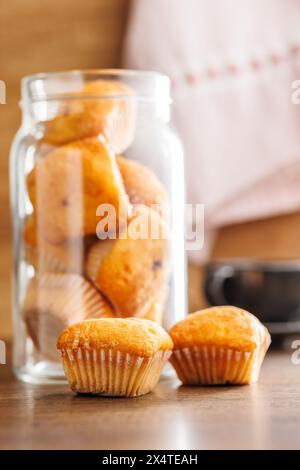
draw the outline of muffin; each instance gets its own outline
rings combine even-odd
[[[152,210],[145,206],[134,206],[134,213],[126,228],[117,240],[98,241],[90,250],[87,256],[86,271],[87,275],[107,298],[113,306],[117,316],[128,317],[133,316],[144,317],[151,307],[158,291],[168,283],[168,241],[164,223],[156,211]],[[155,235],[146,233],[146,239],[135,232],[139,224],[144,227],[154,227],[158,230]]]
[[[35,276],[28,284],[22,309],[24,319],[28,333],[32,340],[37,350],[43,357],[55,361],[59,360],[56,348],[56,343],[58,336],[63,329],[72,324],[81,320],[89,318],[111,317],[115,316],[113,310],[106,300],[86,279],[79,275],[51,273],[49,274],[43,273]]]
[[[168,196],[165,188],[154,172],[149,168],[140,163],[122,156],[117,156],[117,162],[123,181],[127,193],[131,204],[143,204],[155,210],[167,221],[169,217],[168,210]]]
[[[51,152],[37,162],[34,168],[29,174],[27,178],[28,191],[34,210],[36,222],[49,243],[61,243],[68,239],[96,233],[98,223],[102,220],[97,209],[99,205],[104,204],[112,206],[116,215],[116,224],[118,225],[120,218],[126,215],[129,209],[129,202],[115,158],[110,149],[101,138],[88,138],[61,147]]]
[[[57,347],[61,354],[62,363],[71,389],[75,392],[111,396],[117,396],[134,397],[143,395],[153,390],[158,381],[162,368],[170,356],[173,345],[171,338],[160,326],[149,320],[130,318],[126,319],[117,318],[82,321],[64,330],[58,338]]]
[[[88,137],[92,137],[102,134],[111,145],[116,153],[120,153],[126,150],[133,140],[135,128],[136,106],[133,96],[133,90],[126,84],[119,81],[107,80],[98,80],[89,82],[84,85],[82,90],[72,94],[72,99],[66,100],[64,106],[61,106],[58,116],[51,120],[45,123],[43,142],[56,146],[67,144],[76,140]]]
[[[258,380],[262,363],[271,341],[268,331],[255,316],[244,310],[231,306],[221,306],[208,308],[189,315],[187,318],[177,323],[169,333],[174,343],[174,351],[170,361],[175,369],[179,378],[184,384],[193,385],[240,384],[250,384]]]
[[[43,231],[43,227],[37,227],[34,215],[29,215],[24,222],[23,234],[24,246],[24,257],[27,263],[31,264],[38,272],[70,273],[79,274],[83,273],[84,269],[84,260],[85,254],[90,242],[88,238],[83,239],[82,237],[67,240],[59,244],[52,244],[46,241]]]
[[[116,239],[109,239],[101,240],[97,239],[94,243],[92,243],[87,252],[85,273],[88,278],[97,286],[97,276],[99,268],[105,256],[109,254],[116,243]]]
[[[117,240],[108,240],[100,240],[91,245],[87,257],[87,271],[86,273],[89,279],[100,288],[100,286],[97,280],[97,276],[99,268],[105,256],[109,254]],[[155,289],[151,294],[152,298],[147,302],[148,310],[145,309],[142,317],[156,322],[162,325],[163,315],[168,295],[168,289],[167,274],[166,270],[161,278],[164,278],[162,284]],[[134,314],[139,313],[140,309],[138,307],[137,311],[132,311],[127,308],[123,308],[120,303],[118,311],[114,314],[118,317],[123,316],[135,316]]]

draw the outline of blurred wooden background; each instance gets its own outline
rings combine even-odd
[[[0,211],[1,220],[0,243],[1,249],[0,280],[0,296],[1,300],[0,321],[0,339],[11,335],[10,281],[11,271],[11,231],[8,194],[8,155],[11,142],[20,122],[20,111],[18,107],[20,80],[22,76],[38,72],[64,70],[76,68],[120,67],[122,45],[130,3],[128,0],[45,0],[41,3],[36,0],[10,0],[1,4],[0,27],[0,79],[5,81],[7,86],[7,105],[0,105],[0,130],[1,134],[0,145],[0,194],[1,198]],[[212,255],[213,260],[224,257],[251,256],[274,258],[284,256],[300,257],[300,213],[224,228],[218,233]],[[202,271],[197,267],[189,266],[190,281],[189,285],[190,311],[205,305],[201,292]]]

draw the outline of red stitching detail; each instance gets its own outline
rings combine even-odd
[[[186,75],[186,79],[189,84],[192,85],[193,85],[198,81],[199,77],[197,77],[197,75],[193,73],[187,73]]]
[[[296,45],[295,45],[291,47],[291,51],[293,55],[299,55],[300,53],[300,46]]]
[[[282,55],[274,53],[269,55],[269,63],[267,60],[262,62],[255,58],[249,64],[251,69],[256,72],[260,71],[265,66],[271,62],[275,67],[285,61],[289,54],[290,53],[295,56],[300,55],[300,45],[294,45],[290,47],[289,51],[286,55]],[[237,65],[232,63],[225,67],[224,70],[218,70],[214,68],[210,68],[203,72],[203,76],[206,76],[209,80],[213,80],[220,77],[226,77],[226,75],[232,75],[232,76],[240,74],[247,70],[247,67],[240,67]],[[190,85],[194,85],[198,83],[201,79],[201,75],[195,73],[189,72],[185,74],[186,82]],[[176,86],[176,82],[172,80],[172,86]]]
[[[257,70],[261,69],[261,63],[257,60],[255,59],[251,61],[251,65],[250,63],[252,69],[256,71],[259,71]]]
[[[283,57],[279,55],[274,54],[272,55],[271,56],[271,62],[275,65],[277,65],[281,63],[281,61],[282,63],[284,59]]]
[[[220,74],[216,69],[208,69],[207,71],[207,75],[210,80],[213,80],[217,78]]]
[[[239,70],[237,66],[233,64],[230,64],[227,69],[228,69],[228,72],[232,75],[237,75],[239,72]]]

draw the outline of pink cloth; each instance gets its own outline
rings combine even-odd
[[[184,142],[186,159],[188,202],[205,204],[206,226],[208,232],[218,226],[290,212],[300,208],[300,105],[291,104],[292,82],[300,77],[300,2],[296,0],[225,0],[136,0],[132,3],[123,64],[129,68],[157,70],[170,75],[173,85],[173,121]]]

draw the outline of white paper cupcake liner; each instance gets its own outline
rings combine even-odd
[[[43,273],[46,272],[60,273],[64,273],[68,271],[67,266],[60,260],[55,256],[52,255],[46,251],[39,251],[37,247],[33,247],[25,244],[25,257],[26,261],[34,267],[36,271]]]
[[[32,340],[37,350],[46,358],[58,361],[59,357],[56,348],[56,342],[59,335],[63,329],[72,324],[85,319],[105,317],[114,317],[114,313],[111,307],[106,300],[95,287],[80,275],[70,274],[46,273],[40,273],[30,281],[27,289],[23,306],[23,315],[27,328],[28,333]]]
[[[199,385],[238,384],[244,384],[256,382],[258,378],[261,364],[267,348],[262,348],[263,350],[256,350],[252,352],[245,352],[223,347],[209,346],[196,347],[196,346],[192,348],[184,348],[173,351],[170,361],[175,369],[179,378],[184,384]]]
[[[26,243],[24,245],[24,255],[26,262],[32,265],[37,273],[59,273],[82,274],[84,270],[84,255],[85,247],[80,243],[73,242],[67,243],[63,245],[55,245],[39,243],[33,245]]]
[[[147,358],[109,349],[100,349],[84,350],[79,348],[76,352],[70,349],[61,351],[62,361],[66,375],[72,390],[78,393],[88,393],[106,396],[116,396],[133,397],[146,394],[152,390],[158,382],[162,368],[171,355],[171,351],[158,351],[152,358]]]
[[[80,275],[72,274],[44,273],[36,275],[29,283],[26,293],[24,304],[24,313],[28,310],[34,310],[43,313],[43,312],[50,313],[59,318],[67,324],[71,324],[84,319],[93,318],[98,318],[102,316],[113,316],[113,310],[105,299],[93,285]]]

